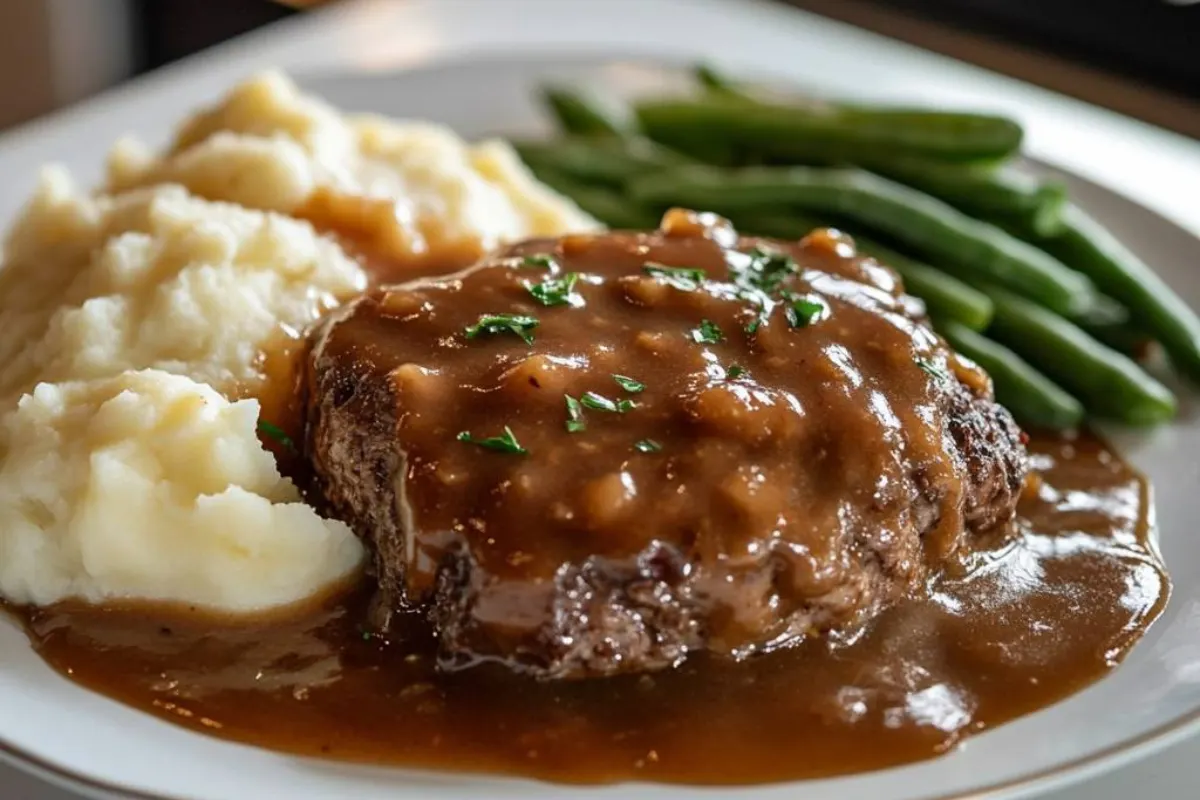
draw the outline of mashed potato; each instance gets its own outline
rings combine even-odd
[[[297,333],[367,284],[359,262],[303,218],[319,219],[331,229],[355,228],[386,256],[405,258],[451,250],[458,259],[528,235],[555,235],[596,226],[572,204],[536,183],[505,144],[471,146],[441,127],[365,116],[345,118],[324,103],[302,96],[286,78],[273,73],[239,86],[223,103],[185,124],[172,150],[160,156],[128,141],[112,154],[108,184],[98,195],[80,192],[62,170],[50,169],[5,242],[0,289],[0,595],[16,602],[48,603],[74,596],[95,602],[119,597],[179,601],[240,613],[303,599],[353,571],[363,558],[362,545],[344,525],[321,518],[278,473],[256,435],[259,402],[267,388],[262,354],[277,338]]]
[[[256,435],[257,401],[230,403],[223,395],[252,394],[261,386],[261,350],[282,331],[303,329],[326,310],[367,285],[359,264],[303,221],[196,198],[177,186],[158,186],[114,197],[82,195],[62,171],[50,170],[8,239],[0,282],[0,403],[5,411],[0,428],[0,595],[19,602],[47,603],[73,596],[87,599],[144,598],[182,601],[232,611],[252,610],[300,600],[352,571],[362,558],[361,544],[343,524],[321,519],[280,476]]]
[[[8,451],[0,467],[0,591],[15,602],[43,604],[74,596],[95,602],[119,596],[180,601],[235,611],[257,609],[295,601],[350,572],[362,558],[361,544],[343,524],[320,519],[276,469],[274,458],[262,449],[256,435],[257,401],[230,402],[209,387],[183,376],[149,370],[129,372],[104,380],[41,385],[2,421]]]
[[[132,139],[118,143],[109,160],[110,189],[121,190],[150,183],[175,182],[204,197],[282,213],[312,215],[337,228],[370,229],[372,248],[399,258],[445,250],[479,256],[504,241],[598,227],[570,201],[538,183],[507,144],[499,141],[468,145],[447,128],[427,123],[398,122],[374,115],[344,116],[317,99],[301,94],[293,83],[278,73],[269,73],[238,86],[221,104],[184,124],[171,151],[158,157]]]
[[[72,381],[115,376],[125,370],[156,368],[187,375],[227,393],[252,391],[259,378],[259,354],[264,344],[282,329],[301,330],[342,299],[366,287],[366,275],[335,243],[318,235],[308,224],[283,216],[197,199],[178,186],[155,187],[116,197],[81,195],[62,171],[51,170],[9,238],[0,281],[0,399],[30,391],[38,381]]]

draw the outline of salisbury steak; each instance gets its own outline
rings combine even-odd
[[[611,233],[523,243],[458,275],[378,289],[338,313],[314,334],[307,370],[307,452],[327,501],[374,549],[381,626],[395,611],[427,612],[438,634],[443,667],[496,659],[543,677],[581,677],[666,667],[700,647],[736,657],[861,624],[882,606],[924,589],[926,578],[970,552],[986,532],[1006,530],[1026,470],[1020,434],[1006,411],[993,402],[987,375],[952,352],[924,323],[920,303],[904,295],[893,272],[856,254],[849,238],[819,230],[797,244],[738,238],[726,222],[710,216],[672,210],[657,233]]]

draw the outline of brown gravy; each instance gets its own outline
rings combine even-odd
[[[489,665],[445,676],[432,670],[431,643],[416,626],[402,626],[388,643],[361,632],[370,587],[358,587],[288,617],[236,625],[192,610],[142,606],[97,608],[73,604],[24,611],[27,629],[42,657],[71,679],[135,707],[200,732],[298,754],[426,768],[507,773],[575,783],[642,780],[704,784],[744,784],[817,777],[867,770],[932,757],[969,736],[1057,701],[1110,671],[1158,615],[1170,589],[1148,529],[1149,491],[1145,481],[1095,438],[1036,439],[1029,445],[1042,476],[1020,505],[1022,535],[1016,543],[982,557],[968,576],[935,581],[929,600],[905,602],[881,614],[855,642],[817,641],[739,663],[698,655],[673,671],[592,681],[537,682]]]
[[[891,272],[857,256],[846,236],[823,229],[790,244],[742,237],[716,216],[673,209],[657,231],[575,235],[520,243],[451,278],[380,287],[339,310],[312,338],[306,444],[320,496],[373,547],[383,610],[429,602],[443,667],[493,659],[550,677],[600,676],[665,668],[698,649],[744,654],[859,625],[896,598],[920,592],[928,576],[993,537],[1012,514],[1026,468],[1017,430],[990,400],[987,375],[954,355],[926,324]]]
[[[347,253],[357,258],[375,285],[402,282],[418,277],[447,274],[468,266],[486,254],[486,250],[477,244],[462,243],[451,245],[444,243],[424,251],[414,252],[413,243],[399,240],[395,224],[396,205],[386,199],[357,197],[318,190],[305,206],[294,213],[296,217],[309,222],[319,231],[335,239]],[[406,253],[400,258],[396,253]]]

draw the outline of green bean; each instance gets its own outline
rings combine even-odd
[[[714,68],[706,64],[699,64],[692,69],[697,80],[706,91],[725,98],[754,102],[753,98],[749,97],[735,82],[723,75]]]
[[[561,87],[548,86],[542,89],[543,99],[563,131],[568,134],[595,136],[624,136],[628,131],[629,125],[616,119],[604,109],[581,94]]]
[[[995,165],[948,164],[927,158],[885,152],[873,154],[851,163],[939,198],[973,216],[996,215],[1015,220],[1042,236],[1054,235],[1062,228],[1061,215],[1066,202],[1066,189],[1060,182],[1041,180],[1008,168],[1000,168]],[[736,98],[749,103],[760,102],[730,79],[705,64],[694,68],[697,79],[708,91],[730,99]],[[802,165],[821,166],[838,166],[832,163],[804,161]]]
[[[838,110],[852,112],[866,110],[866,108],[840,103],[834,103],[819,97],[791,92],[782,93],[757,85],[738,82],[719,72],[713,67],[704,64],[693,67],[694,76],[707,93],[720,99],[742,103],[763,104],[776,104],[817,114],[825,114]]]
[[[591,139],[580,137],[570,137],[551,141],[516,141],[512,143],[519,156],[531,168],[549,169],[584,183],[593,183],[613,187],[621,187],[633,179],[645,174],[691,163],[689,159],[643,139]]]
[[[1127,308],[1115,300],[1105,295],[1097,295],[1095,305],[1085,313],[1071,320],[1095,339],[1118,351],[1136,358],[1144,353],[1149,343],[1148,337],[1131,319]]]
[[[989,297],[963,282],[931,266],[896,252],[865,237],[852,234],[859,251],[894,269],[901,277],[907,292],[923,300],[931,317],[952,320],[974,331],[984,331],[993,317],[993,304]]]
[[[1083,422],[1084,408],[1079,402],[1012,351],[955,321],[935,317],[935,327],[958,352],[973,360],[986,370],[993,380],[996,400],[1010,410],[1019,423],[1030,427],[1052,430],[1063,430],[1076,428]]]
[[[1076,325],[1027,300],[1001,288],[981,283],[978,287],[994,301],[995,315],[987,332],[992,337],[1013,349],[1078,398],[1091,413],[1134,425],[1152,425],[1169,420],[1176,413],[1176,401],[1171,392],[1127,357],[1095,341]]]
[[[658,225],[659,215],[652,209],[641,206],[618,192],[602,186],[587,185],[552,169],[530,165],[530,169],[541,182],[573,200],[583,211],[611,228],[636,230],[653,229]]]
[[[1128,309],[1116,300],[1106,295],[1097,294],[1091,306],[1083,313],[1075,317],[1072,321],[1084,328],[1104,328],[1113,327],[1129,323],[1130,317]]]
[[[775,214],[776,215],[751,213],[729,217],[741,234],[767,237],[791,241],[798,241],[817,229],[837,226],[817,217],[790,212],[785,215]]]
[[[1136,361],[1145,358],[1149,352],[1152,342],[1142,329],[1131,323],[1090,323],[1085,320],[1077,323],[1084,330],[1094,338],[1107,346],[1132,358]]]
[[[770,103],[747,103],[741,98],[710,95],[697,100],[658,99],[636,104],[634,111],[643,131],[652,139],[682,150],[694,145],[700,133],[705,140],[725,143],[735,151],[748,151],[776,159],[850,161],[886,154],[903,154],[955,162],[993,161],[1011,156],[1020,149],[1022,129],[1012,120],[988,115],[903,109],[836,106],[802,107]]]
[[[1200,380],[1200,320],[1192,309],[1147,265],[1131,252],[1100,224],[1073,205],[1066,210],[1064,231],[1057,236],[1040,242],[1044,248],[1074,269],[1089,276],[1105,292],[1120,299],[1128,308],[1135,324],[1163,345],[1174,364],[1194,380]]]
[[[881,157],[861,162],[861,167],[934,196],[970,215],[978,217],[1000,216],[1015,220],[1042,236],[1052,235],[1063,229],[1062,215],[1066,202],[1066,189],[1061,183],[1040,180],[1007,168],[952,165],[911,157]]]
[[[1089,280],[1064,266],[1049,255],[991,225],[972,219],[937,199],[866,172],[850,169],[784,168],[750,168],[734,171],[692,167],[649,175],[630,184],[631,195],[642,203],[693,206],[735,215],[785,207],[838,216],[874,232],[882,232],[940,268],[945,269],[970,282],[984,278],[1009,287],[1066,316],[1078,315],[1090,307],[1095,293]]]

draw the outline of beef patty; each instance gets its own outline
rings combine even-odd
[[[427,613],[439,639],[441,666],[451,669],[493,659],[545,678],[598,676],[673,666],[698,648],[738,657],[861,625],[886,604],[924,589],[927,578],[1006,530],[1027,468],[1021,433],[992,396],[988,376],[950,350],[925,324],[920,302],[904,295],[893,271],[855,254],[852,241],[834,231],[816,231],[798,244],[741,238],[720,218],[674,210],[654,233],[610,233],[525,242],[457,275],[383,287],[340,310],[313,334],[306,371],[307,423],[305,450],[326,500],[373,549],[381,627],[392,613]]]

